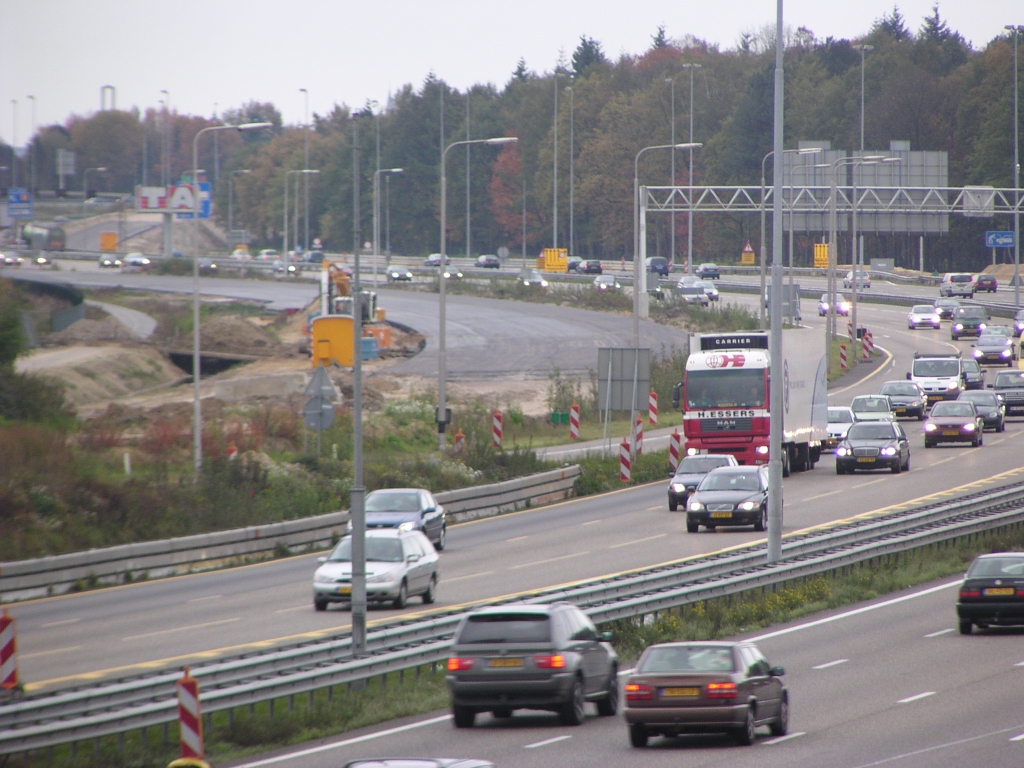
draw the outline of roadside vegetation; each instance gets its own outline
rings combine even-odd
[[[616,621],[599,628],[613,632],[613,642],[624,669],[634,662],[649,644],[681,640],[715,640],[741,635],[831,609],[840,608],[962,573],[977,554],[1024,548],[1024,531],[1018,530],[991,533],[876,559],[837,571],[784,584],[775,589],[756,590],[669,610],[654,616]],[[205,728],[207,760],[216,764],[413,715],[444,712],[450,704],[441,663],[369,680],[364,688],[337,686],[332,690],[261,703],[251,708],[208,715]],[[73,764],[78,768],[161,768],[177,756],[177,728],[171,725],[165,740],[162,728],[125,734],[122,747],[116,735],[101,739],[96,745],[81,743],[73,760],[67,745],[27,758],[20,756],[9,759],[5,768],[41,768]],[[953,622],[951,589],[949,621]]]

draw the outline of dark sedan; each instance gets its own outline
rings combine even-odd
[[[702,279],[720,279],[720,269],[717,264],[711,263],[702,263],[695,269],[695,274]]]
[[[985,388],[984,373],[977,361],[971,358],[967,358],[962,361],[963,374],[962,375],[966,390],[979,390]]]
[[[927,396],[917,383],[911,381],[890,381],[883,384],[878,394],[889,396],[893,411],[897,418],[904,417],[915,417],[919,420],[924,420],[927,401]]]
[[[750,642],[680,642],[652,645],[645,650],[624,686],[625,700],[624,716],[629,728],[630,744],[637,748],[644,748],[651,736],[660,735],[671,738],[684,733],[730,732],[741,745],[750,745],[755,741],[757,727],[767,725],[774,737],[784,736],[788,731],[789,709],[788,691],[780,678],[786,673],[781,666],[771,666],[759,649]]]
[[[668,277],[670,270],[670,263],[665,257],[649,257],[646,261],[646,267],[648,272],[657,274],[663,277]]]
[[[997,432],[1005,432],[1005,423],[1004,423],[1006,408],[1000,397],[992,391],[983,390],[981,391],[963,392],[958,396],[958,401],[965,401],[973,403],[976,410],[983,420],[983,427],[992,429]]]
[[[441,264],[441,254],[437,253],[429,255],[424,261],[424,266],[429,266],[439,267]],[[451,264],[451,258],[445,255],[445,265]]]
[[[853,424],[848,431],[846,437],[836,448],[836,474],[852,473],[859,469],[889,469],[894,475],[910,468],[910,448],[908,438],[900,425],[893,422],[863,422]]]
[[[685,457],[680,463],[669,485],[668,494],[669,511],[677,511],[679,504],[685,507],[689,495],[695,491],[697,486],[706,474],[716,468],[726,466],[738,466],[736,459],[731,455],[725,455],[706,454]]]
[[[1024,333],[1024,310],[1019,310],[1016,314],[1013,325],[1015,332],[1019,335]]]
[[[413,273],[407,268],[399,266],[390,266],[386,272],[386,278],[388,282],[411,282],[413,279]]]
[[[973,403],[958,401],[943,401],[935,404],[924,426],[924,448],[931,448],[942,442],[969,442],[975,447],[983,444],[983,420],[977,413]]]
[[[765,531],[767,522],[768,468],[764,466],[756,467],[739,466],[717,468],[707,474],[690,497],[687,506],[687,532],[696,534],[701,524],[712,531],[718,526],[753,525],[755,531]]]
[[[429,491],[420,489],[383,489],[373,491],[366,497],[364,505],[366,525],[367,529],[382,528],[397,528],[401,530],[419,530],[430,539],[438,551],[444,550],[446,539],[446,526],[444,509],[434,498]]]
[[[1024,410],[1024,370],[1016,370],[1014,371],[1002,371],[997,373],[994,383],[988,386],[1002,398],[1006,408],[1006,415],[1020,415]]]
[[[982,336],[989,321],[988,311],[983,307],[975,306],[959,307],[954,313],[951,331],[951,339],[955,341],[964,336]]]
[[[934,305],[939,314],[941,319],[952,319],[954,313],[961,305],[957,299],[949,298],[939,298],[935,300]]]
[[[576,272],[583,274],[589,274],[600,275],[603,271],[601,263],[599,260],[587,260],[578,266]]]
[[[960,587],[956,607],[960,633],[966,635],[971,634],[973,626],[985,629],[992,625],[1024,625],[1024,552],[1007,552],[981,555],[970,566]]]
[[[992,292],[996,292],[998,287],[997,279],[994,275],[987,273],[981,273],[976,276],[974,283],[975,291],[978,292],[985,291]]]
[[[479,268],[499,269],[501,265],[499,258],[495,255],[489,254],[483,254],[476,261],[476,266]]]
[[[984,333],[974,345],[973,357],[980,364],[990,364],[1012,366],[1015,358],[1013,340],[1003,335]]]

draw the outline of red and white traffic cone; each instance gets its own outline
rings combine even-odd
[[[869,343],[868,336],[866,332],[862,337],[862,360],[866,361],[870,360]]]
[[[453,437],[453,453],[461,453],[465,448],[466,437],[460,427]]]
[[[681,437],[679,434],[678,429],[674,429],[669,439],[669,463],[671,471],[674,473],[678,467],[680,459],[680,445]]]
[[[204,758],[203,728],[200,707],[199,685],[197,680],[190,675],[187,665],[184,669],[184,677],[177,682],[178,713],[180,736],[180,752],[182,758]]]
[[[631,479],[631,468],[630,445],[628,439],[624,438],[620,445],[620,481],[624,483],[629,483]]]
[[[494,447],[500,449],[502,445],[503,431],[503,418],[502,414],[499,410],[495,410],[492,415],[492,440]]]
[[[3,612],[0,616],[0,689],[7,690],[12,690],[18,687],[19,683],[17,663],[16,632],[15,620],[9,613],[8,608],[4,607]]]
[[[237,458],[239,451],[236,445],[233,443],[228,446],[227,452],[227,457],[229,461],[234,460]]]
[[[579,427],[580,421],[579,410],[579,405],[575,402],[573,402],[569,412],[570,438],[577,441],[579,438]]]
[[[658,397],[656,392],[652,389],[649,395],[648,422],[653,426],[658,425]]]
[[[845,371],[848,370],[847,347],[845,343],[840,343],[839,350],[839,357],[841,370]]]
[[[873,342],[873,333],[865,329],[865,336],[867,340],[869,348],[869,353],[873,354],[875,350],[875,346]]]
[[[643,446],[643,439],[644,425],[643,418],[638,414],[636,419],[635,428],[635,435],[636,455],[638,456],[642,454]]]

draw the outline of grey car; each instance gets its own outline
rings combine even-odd
[[[404,608],[409,596],[420,596],[424,604],[431,604],[435,601],[436,587],[440,577],[438,555],[431,543],[419,531],[383,530],[366,530],[365,543],[366,575],[366,592],[368,602],[389,602],[397,609]],[[352,536],[344,536],[329,556],[320,558],[313,582],[314,606],[317,611],[324,611],[331,602],[350,605],[352,592]]]
[[[712,470],[706,475],[688,501],[686,526],[689,533],[697,533],[701,524],[713,531],[718,526],[753,525],[755,531],[765,531],[767,523],[768,467],[737,466],[732,468],[727,466]]]
[[[990,428],[997,432],[1005,432],[1005,421],[1006,409],[1001,397],[994,392],[986,390],[963,392],[958,396],[958,401],[968,401],[973,403],[978,414],[983,420],[983,429]]]
[[[366,497],[364,507],[367,530],[381,528],[396,528],[400,530],[418,530],[424,533],[438,551],[444,550],[446,543],[446,524],[444,508],[440,505],[429,491],[423,489],[399,488],[375,490]],[[347,530],[352,531],[351,522]]]
[[[668,492],[669,511],[676,511],[680,504],[685,508],[689,495],[695,491],[697,486],[706,474],[716,468],[724,466],[739,466],[734,456],[726,454],[705,454],[685,457],[678,466],[673,477],[670,482]]]
[[[618,708],[618,658],[610,643],[610,633],[599,633],[584,612],[569,603],[560,602],[546,605],[532,604],[489,606],[465,615],[457,628],[447,668],[446,680],[451,696],[455,728],[472,728],[477,713],[490,712],[497,718],[510,718],[516,709],[538,709],[556,712],[562,725],[580,725],[584,720],[586,702],[595,702],[600,716],[614,716]]]

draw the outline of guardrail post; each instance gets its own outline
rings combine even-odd
[[[181,758],[204,758],[203,729],[203,721],[201,713],[198,681],[190,675],[187,665],[184,669],[184,676],[176,683],[178,700],[178,717],[180,733],[180,742]]]

